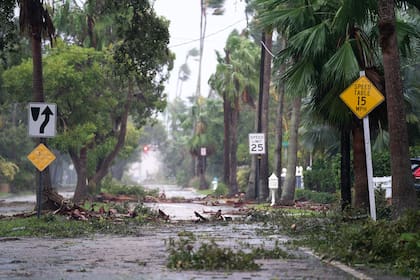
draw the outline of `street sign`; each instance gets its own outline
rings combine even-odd
[[[56,119],[57,115],[56,104],[52,103],[39,103],[35,102],[33,103],[29,103],[28,117],[29,137],[37,137],[41,138],[54,137],[56,133]]]
[[[252,154],[265,154],[265,134],[263,133],[250,133],[249,136],[249,153]]]
[[[40,172],[41,172],[56,159],[55,155],[43,144],[41,142],[27,157]]]
[[[381,93],[366,76],[362,76],[354,82],[345,90],[340,94],[340,97],[343,101],[353,112],[359,119],[362,119],[381,103],[384,101],[384,97]]]

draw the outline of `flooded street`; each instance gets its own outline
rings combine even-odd
[[[168,223],[146,225],[135,227],[135,234],[128,236],[97,234],[89,237],[75,238],[36,238],[24,237],[16,238],[0,237],[0,279],[95,279],[99,280],[116,279],[154,279],[158,280],[193,279],[325,279],[403,279],[382,274],[378,275],[355,270],[347,266],[321,260],[306,249],[293,247],[288,243],[289,237],[277,234],[269,225],[258,223],[248,223],[234,215],[229,222],[217,222],[197,223],[194,210],[206,217],[220,209],[226,218],[231,211],[238,212],[238,208],[227,204],[207,205],[204,199],[193,190],[169,185],[150,185],[146,188],[158,188],[160,193],[164,192],[167,198],[180,197],[191,199],[192,203],[145,203],[148,207],[162,210],[171,217]],[[179,239],[179,233],[191,232],[200,244],[216,241],[218,246],[246,252],[254,248],[263,247],[268,250],[277,246],[292,256],[285,259],[267,259],[255,260],[260,266],[260,270],[246,271],[225,271],[175,270],[167,268],[168,256],[168,240]],[[0,200],[0,215],[10,215],[33,210],[35,205],[35,195],[28,195],[19,197],[8,197]],[[72,192],[59,192],[68,199],[72,196]]]
[[[179,232],[189,231],[204,241],[215,239],[219,245],[238,249],[264,244],[265,247],[273,247],[276,241],[284,242],[288,239],[283,236],[266,234],[262,235],[256,233],[266,230],[268,234],[270,229],[258,224],[251,225],[232,223],[224,225],[216,224],[175,223],[156,226],[146,226],[139,231],[137,236],[107,236],[99,235],[91,238],[75,239],[25,238],[1,240],[0,265],[0,279],[7,279],[166,279],[170,280],[179,279],[355,279],[355,277],[331,265],[322,262],[316,258],[301,251],[286,249],[296,257],[292,259],[282,260],[260,260],[261,269],[254,271],[180,271],[168,269],[166,265],[168,256],[167,245],[168,238],[176,238]]]
[[[196,211],[200,213],[214,213],[220,209],[223,213],[227,213],[238,212],[239,209],[229,205],[206,205],[202,199],[203,195],[198,194],[195,190],[188,188],[184,188],[173,185],[145,185],[145,189],[155,189],[159,190],[159,193],[165,193],[166,198],[183,198],[192,202],[187,203],[163,203],[161,202],[157,203],[149,202],[143,204],[146,206],[156,211],[159,209],[168,214],[171,220],[186,220],[190,221],[196,219],[194,212]],[[27,194],[29,195],[17,196],[10,196],[0,200],[0,215],[12,215],[24,212],[29,212],[34,211],[36,199],[35,194]],[[69,199],[73,197],[73,192],[69,191],[58,191],[64,198]]]

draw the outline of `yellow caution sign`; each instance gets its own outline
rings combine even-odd
[[[362,76],[354,82],[345,90],[340,94],[340,97],[343,101],[353,112],[359,119],[362,119],[381,103],[384,101],[384,97],[381,93],[366,76]]]
[[[41,142],[27,157],[38,170],[42,172],[42,171],[56,159],[55,155],[43,144]]]

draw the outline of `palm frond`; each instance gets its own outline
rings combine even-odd
[[[330,84],[348,85],[358,77],[360,69],[356,56],[351,45],[351,40],[347,40],[337,51],[326,63],[324,67],[323,75],[322,80]]]

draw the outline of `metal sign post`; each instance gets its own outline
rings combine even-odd
[[[56,129],[57,107],[55,103],[32,102],[33,103],[29,103],[28,114],[28,135],[31,137],[35,137],[40,138],[40,145],[33,150],[28,156],[28,158],[36,167],[39,171],[39,185],[36,191],[36,199],[37,217],[40,218],[43,178],[43,171],[55,158],[54,154],[51,153],[45,145],[45,137],[55,137]]]
[[[36,191],[36,200],[37,217],[40,217],[41,210],[41,206],[43,179],[43,174],[42,173],[44,169],[56,159],[55,155],[42,143],[40,143],[27,157],[37,169],[39,171],[38,176],[39,174],[39,181],[38,179],[39,184]],[[41,137],[41,142],[45,141]]]
[[[370,136],[369,119],[368,114],[381,103],[384,101],[384,97],[380,92],[370,81],[365,75],[365,71],[360,71],[360,78],[350,85],[340,96],[343,101],[353,112],[359,119],[363,119],[364,136],[366,159],[369,199],[371,219],[376,220],[376,211],[374,190],[373,183],[373,173],[371,151]]]
[[[252,155],[257,155],[258,164],[256,172],[255,181],[255,197],[258,202],[259,202],[259,179],[261,163],[261,155],[266,153],[265,152],[265,134],[263,133],[250,133],[249,136],[249,153]]]

